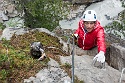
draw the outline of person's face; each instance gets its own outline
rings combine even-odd
[[[96,22],[92,21],[85,21],[84,23],[85,29],[89,32],[90,32],[94,29],[95,25]]]

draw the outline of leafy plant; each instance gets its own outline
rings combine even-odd
[[[0,71],[0,78],[1,80],[5,80],[7,76],[8,72],[4,69]]]
[[[1,30],[5,29],[5,25],[4,27],[3,23],[0,23],[0,29],[3,29]]]
[[[0,54],[0,66],[4,64],[2,63],[8,60],[8,57],[5,55],[3,54]]]
[[[105,26],[105,28],[106,32],[114,35],[119,38],[124,39],[125,37],[125,25],[124,27],[125,23],[125,20],[124,20],[120,22],[116,21],[112,21],[114,22],[109,25]]]
[[[69,63],[66,63],[64,64],[65,68],[69,68],[70,70],[71,66]]]
[[[25,12],[24,17],[24,25],[30,28],[42,28],[40,27],[46,28],[51,31],[59,25],[59,21],[64,18],[67,14],[66,15],[67,9],[68,8],[64,7],[63,1],[61,0],[18,0],[19,2],[17,6],[20,10],[20,11],[24,11]]]
[[[118,19],[109,24],[110,25],[105,26],[106,32],[111,34],[115,36],[120,39],[124,39],[125,37],[125,10],[123,10],[123,11],[119,13],[117,17]],[[125,7],[125,1],[124,0],[120,0],[122,4],[122,7]]]

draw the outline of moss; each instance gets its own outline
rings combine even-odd
[[[0,42],[0,49],[3,49],[1,50],[0,51],[0,57],[4,57],[0,59],[1,64],[0,67],[0,71],[4,69],[6,74],[5,76],[4,72],[0,75],[1,79],[0,78],[0,82],[6,82],[4,81],[11,83],[20,83],[23,79],[28,78],[31,76],[33,76],[40,70],[44,67],[47,67],[47,64],[50,59],[48,58],[50,57],[54,59],[59,62],[60,62],[60,60],[59,55],[63,56],[67,56],[66,55],[65,53],[61,51],[62,47],[62,45],[57,37],[52,36],[44,32],[40,32],[36,30],[37,31],[31,31],[22,35],[18,35],[14,34],[11,39],[10,41],[6,40],[7,39],[2,39]],[[38,41],[42,43],[45,49],[45,50],[47,57],[45,60],[41,61],[39,61],[36,59],[31,58],[30,53],[30,43],[34,42],[37,41]],[[50,49],[46,47],[55,47],[55,49]],[[57,48],[59,49],[56,49]]]

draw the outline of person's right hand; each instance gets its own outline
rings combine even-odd
[[[104,63],[105,61],[105,56],[103,51],[101,51],[93,58],[94,62],[95,60],[99,62]]]
[[[79,34],[72,34],[72,35],[74,38],[75,45],[78,45],[78,39],[77,41],[78,35]]]
[[[74,35],[77,39],[78,35],[78,34],[74,34]]]

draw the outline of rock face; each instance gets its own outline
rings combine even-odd
[[[114,36],[115,35],[107,34],[106,37],[106,41],[110,43],[109,48],[108,46],[107,54],[109,63],[108,64],[114,68],[120,71],[125,67],[125,54],[124,56],[125,50],[125,41]]]
[[[87,4],[95,2],[104,1],[102,0],[72,0],[72,3],[77,4]]]
[[[61,69],[59,65],[55,60],[51,59],[50,60],[48,64],[48,68],[43,69],[38,72],[35,77],[31,77],[28,79],[24,79],[24,83],[66,83],[64,82],[69,83],[71,82],[71,80],[67,73],[62,69]]]
[[[101,69],[93,66],[92,63],[93,56],[96,55],[97,51],[97,49],[96,48],[90,51],[85,51],[77,47],[75,47],[75,53],[76,55],[74,56],[75,62],[74,60],[75,66],[75,75],[79,78],[77,79],[82,80],[86,83],[118,83],[118,80],[119,82],[121,72],[120,71],[113,68],[106,64],[105,69]],[[32,77],[32,76],[28,79],[24,79],[24,83],[71,83],[71,79],[68,75],[64,70],[60,68],[60,65],[54,60],[52,58],[48,64],[48,67],[40,70],[35,76],[36,77]],[[119,61],[116,61],[116,63],[113,62],[113,60],[110,61],[112,61],[112,65],[115,64],[120,64],[121,67],[122,62],[120,61],[124,61],[123,59],[125,58],[123,54],[124,54],[124,48],[118,47],[117,43],[115,46],[113,43],[112,48],[114,45],[114,49],[113,47],[111,53],[114,60],[118,57],[122,58],[120,59],[118,58]],[[4,34],[8,34],[10,35],[8,38],[8,35],[4,35],[2,36],[3,38],[5,37],[9,40],[14,33],[20,35],[18,34],[22,34],[27,32],[29,31],[25,31],[22,27],[22,29],[11,30],[13,29],[6,28],[4,32]],[[71,64],[72,60],[72,56],[68,56],[64,57],[65,56],[60,56],[61,64],[67,63]],[[54,34],[45,29],[41,28],[37,29],[40,31],[43,31],[49,34],[54,35]],[[66,46],[66,42],[62,42],[65,44]],[[123,78],[125,78],[124,76],[123,74]],[[121,55],[118,54],[121,53]],[[92,56],[87,56],[90,55]],[[72,50],[72,47],[71,48]],[[118,53],[115,53],[116,52]],[[117,63],[118,62],[120,63]]]
[[[115,68],[121,71],[125,66],[125,48],[120,45],[117,43],[113,43],[112,45],[111,43],[110,50],[110,65]]]
[[[2,33],[1,38],[0,36],[0,40],[3,38],[7,39],[5,40],[10,40],[10,39],[14,33],[18,35],[19,35],[23,34],[27,32],[24,28],[17,28],[19,29],[11,28],[5,28]]]
[[[7,0],[0,0],[0,22],[3,23],[3,21],[8,21],[10,19],[8,18],[14,17],[19,15],[19,14],[15,8],[15,5],[10,2]]]
[[[74,67],[75,65],[74,69],[74,73],[79,79],[80,80],[84,81],[84,83],[119,83],[120,75],[121,74],[118,70],[114,69],[106,64],[105,69],[100,69],[96,67],[95,68],[92,64],[92,58],[94,57],[87,55],[79,56],[75,55],[74,58]],[[70,56],[63,57],[61,56],[60,58],[62,63],[67,63],[71,64],[72,58],[72,56],[68,57]]]
[[[0,0],[0,24],[1,22],[4,26],[5,25],[6,28],[11,27],[19,28],[20,26],[20,28],[24,27],[24,20],[21,18],[24,14],[24,12],[20,13],[22,12],[18,12],[15,4],[18,3],[14,0]]]
[[[3,31],[1,36],[0,37],[0,41],[2,38],[6,38],[6,40],[10,40],[13,34],[20,35],[25,34],[23,33],[28,33],[30,31],[24,28],[14,28],[8,27],[10,28],[5,28]],[[31,30],[37,30],[41,32],[45,32],[49,34],[54,36],[55,34],[50,32],[50,31],[44,28],[38,28],[34,29]]]
[[[96,67],[93,65],[92,64],[92,60],[94,56],[85,55],[85,54],[81,56],[75,55],[74,56],[74,72],[75,76],[77,76],[79,80],[83,81],[85,83],[119,83],[121,77],[119,76],[121,76],[121,72],[118,71],[120,70],[117,70],[111,67],[106,63],[105,66],[105,68],[101,69]],[[48,67],[41,70],[34,76],[36,77],[31,77],[28,79],[24,79],[24,83],[71,83],[71,79],[64,70],[61,69],[60,66],[55,60],[51,59],[49,63],[48,62]],[[68,56],[60,56],[60,60],[61,64],[67,64],[65,63],[72,65],[72,55]],[[122,83],[125,83],[124,81],[125,75],[123,75],[122,78]],[[79,48],[74,49],[77,51],[77,50],[81,50],[82,52],[83,53],[87,53],[85,52]],[[77,54],[76,52],[75,54]]]

